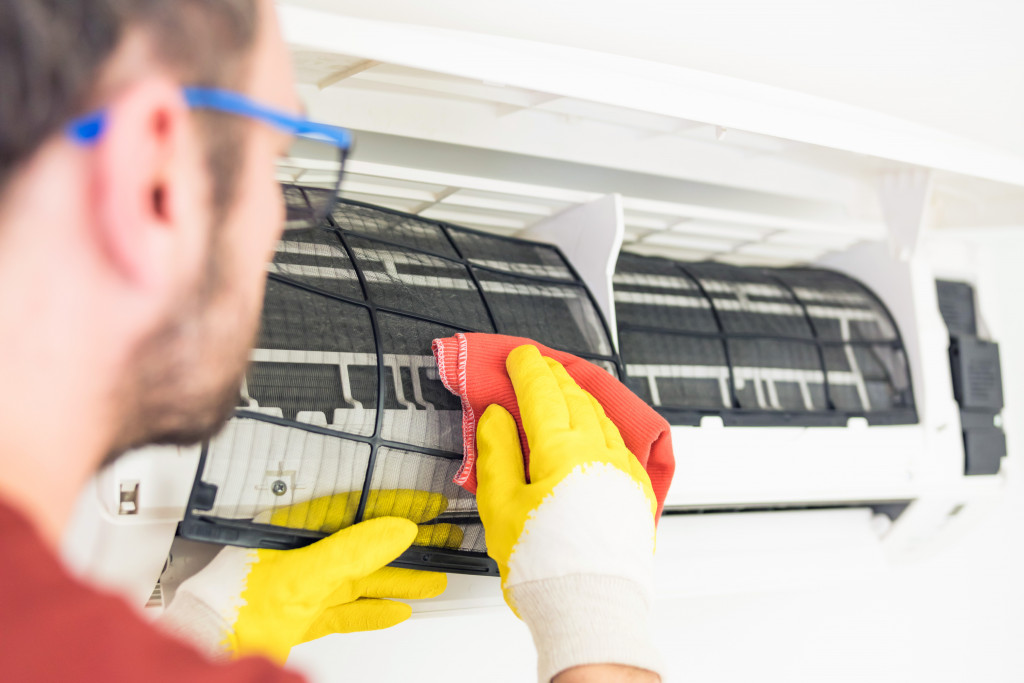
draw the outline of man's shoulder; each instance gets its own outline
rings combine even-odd
[[[220,681],[299,682],[301,678],[285,672],[265,660],[252,659],[226,664],[212,663],[190,647],[162,633],[123,600],[99,590],[71,575],[26,517],[0,497],[0,641],[4,655],[4,679],[23,681],[75,680]]]

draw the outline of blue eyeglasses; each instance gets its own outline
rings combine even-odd
[[[218,89],[186,86],[182,91],[190,108],[213,110],[246,117],[266,123],[294,137],[294,142],[288,156],[289,160],[302,159],[302,166],[290,167],[287,159],[279,164],[279,170],[294,178],[301,173],[304,185],[313,185],[320,189],[285,193],[288,227],[313,226],[321,224],[332,209],[339,191],[346,158],[352,143],[352,135],[347,129],[315,122],[262,104],[239,93]],[[107,119],[105,110],[98,110],[74,119],[65,128],[70,138],[81,144],[90,145],[99,139],[105,130]]]

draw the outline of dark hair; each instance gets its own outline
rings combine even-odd
[[[253,0],[0,0],[0,199],[16,168],[28,160],[47,139],[92,103],[97,82],[106,63],[129,29],[140,29],[148,35],[156,59],[185,84],[236,88],[244,75],[257,24],[257,6]],[[197,116],[205,136],[217,211],[229,206],[234,192],[235,171],[242,148],[240,123],[222,115],[205,112]]]

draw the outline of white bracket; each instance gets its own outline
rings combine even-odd
[[[517,233],[517,237],[529,240],[553,244],[559,247],[591,291],[608,325],[612,341],[617,350],[618,345],[612,286],[612,278],[624,235],[624,222],[621,195],[610,194],[586,203],[575,206]]]
[[[924,168],[884,173],[879,182],[879,197],[885,221],[889,231],[890,244],[897,258],[902,261],[907,262],[918,250],[922,236],[930,221],[930,203],[933,180],[931,171]]]

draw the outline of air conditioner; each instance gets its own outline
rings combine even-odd
[[[390,251],[423,270],[416,285],[425,292],[490,291],[529,286],[517,276],[575,292],[610,345],[574,348],[619,372],[671,421],[678,468],[659,529],[657,592],[666,598],[833,581],[878,572],[949,541],[981,517],[1003,488],[997,322],[986,315],[989,284],[955,229],[974,224],[969,205],[998,182],[1024,185],[1024,167],[1015,159],[872,113],[791,93],[656,64],[555,46],[349,18],[285,6],[281,13],[311,116],[355,128],[357,144],[348,166],[341,213],[368,223],[336,225],[348,235],[343,251],[385,283],[403,273]],[[210,514],[244,522],[203,532],[229,542],[248,532],[262,495],[303,496],[294,469],[267,459],[258,481],[246,479],[210,446],[135,452],[96,476],[83,495],[65,549],[71,565],[158,610],[176,583],[203,565],[217,547],[180,538],[179,525],[213,479],[205,504],[227,495],[235,509]],[[344,370],[336,381],[344,403],[288,413],[247,387],[242,417],[221,438],[288,450],[300,464],[310,439],[331,440],[334,426],[367,437],[342,457],[365,464],[379,432],[435,400],[422,395],[431,369],[374,347],[389,307],[430,306],[411,299],[340,319],[310,303],[309,312],[370,340],[367,350],[259,347],[252,358],[260,373],[274,364],[306,365],[310,382],[319,382],[316,367],[374,366],[380,394],[386,373],[396,403],[373,416]],[[500,276],[493,257],[456,248],[449,257],[421,254],[413,237],[374,233],[373,212],[444,227],[448,239],[461,228],[523,240],[516,248],[554,254]],[[496,580],[454,573],[445,596],[413,605],[420,619],[448,620],[456,630],[473,617],[506,629]],[[270,273],[271,288],[289,280],[316,290],[370,284],[325,261],[327,248],[286,234]],[[294,158],[280,180],[316,189],[318,159]],[[424,458],[453,448],[450,434],[431,434]],[[292,439],[258,431],[294,429],[294,422],[311,427]],[[360,639],[360,647],[388,647],[386,632]],[[469,275],[465,280],[435,270],[457,262]],[[291,306],[300,317],[307,301],[298,295]],[[471,273],[485,267],[490,285]],[[393,243],[374,251],[373,238]]]

